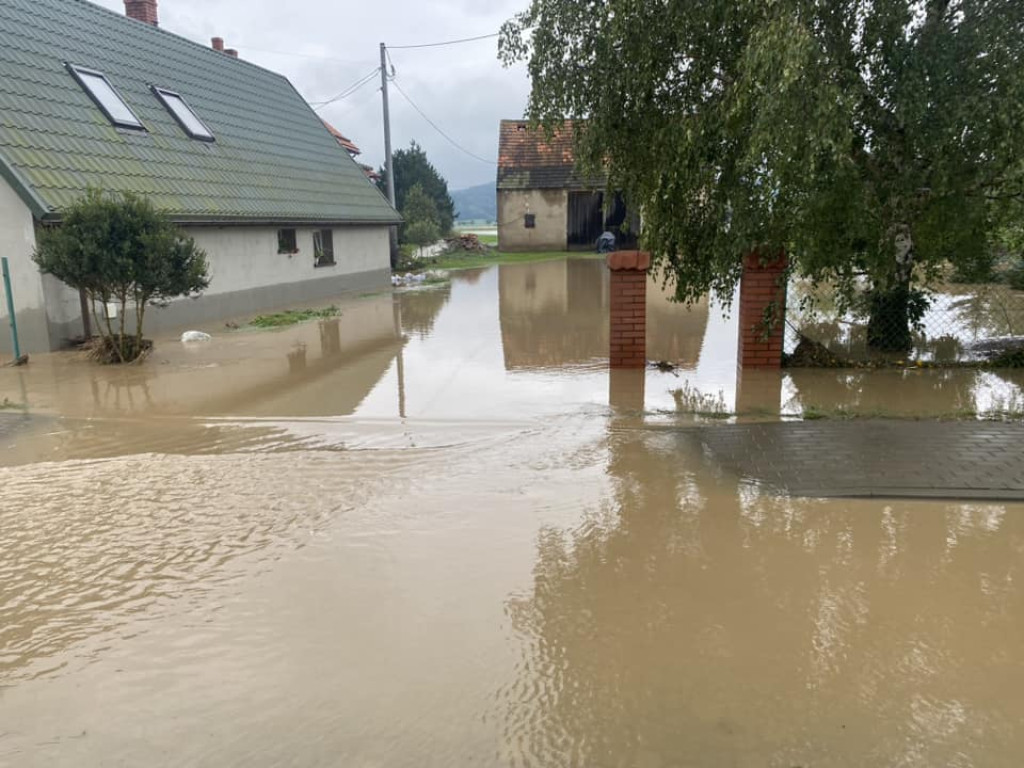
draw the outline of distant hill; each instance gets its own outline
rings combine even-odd
[[[457,214],[456,221],[482,221],[493,222],[497,220],[496,209],[496,187],[494,182],[469,188],[450,192]]]

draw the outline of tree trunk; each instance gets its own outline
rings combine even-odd
[[[883,279],[876,280],[870,295],[869,318],[867,330],[867,340],[870,348],[881,351],[908,352],[913,346],[912,325],[916,318],[911,317],[912,303],[911,281],[914,262],[914,246],[910,226],[903,224],[894,228],[893,236],[895,255],[892,271]]]
[[[126,318],[127,296],[126,292],[122,292],[119,296],[120,307],[118,347],[119,347],[119,354],[122,363],[128,361],[129,351],[125,343],[126,333]]]
[[[913,345],[911,330],[910,305],[910,289],[908,284],[882,288],[876,287],[872,292],[870,299],[870,315],[867,331],[867,340],[870,348],[881,351],[902,352],[909,351]]]
[[[136,298],[136,317],[137,321],[136,342],[136,353],[141,357],[143,346],[143,324],[146,308],[146,303],[139,300],[138,295]]]
[[[89,308],[89,302],[85,290],[81,289],[79,291],[80,306],[83,322],[83,337],[87,342],[92,336],[92,325]]]
[[[116,353],[120,363],[124,362],[123,354],[118,341],[115,337],[114,330],[110,322],[108,307],[111,297],[107,295],[101,296],[101,301],[103,308],[103,317],[105,326],[107,330],[107,341],[112,351]]]

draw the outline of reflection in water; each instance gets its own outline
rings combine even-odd
[[[336,318],[319,321],[318,326],[320,333],[320,341],[321,355],[325,358],[338,356],[342,353],[341,328],[341,320]]]
[[[608,473],[615,489],[607,502],[587,511],[573,528],[547,527],[540,534],[532,588],[508,601],[508,613],[526,648],[515,680],[501,690],[507,756],[513,764],[604,766],[747,765],[751,766],[942,765],[1013,765],[1023,747],[1024,703],[1004,681],[1024,675],[1024,618],[1018,570],[1024,539],[1024,517],[999,506],[816,502],[768,498],[708,471],[698,452],[675,437],[612,432],[609,437]]]
[[[523,265],[519,268],[500,267],[499,287],[502,340],[506,369],[547,367],[584,363],[608,357],[608,271],[600,261],[562,260]]]
[[[502,339],[506,369],[554,368],[607,359],[609,348],[609,272],[603,259],[571,259],[527,264],[500,266],[499,286]],[[708,322],[708,303],[703,302],[690,309],[669,301],[670,293],[652,278],[648,285],[647,304],[647,357],[652,360],[666,360],[685,368],[695,368],[699,359]]]
[[[401,294],[398,302],[401,312],[401,327],[404,332],[424,337],[432,331],[436,319],[439,313],[449,302],[451,295],[451,287],[447,285],[416,290],[406,291]]]
[[[789,413],[802,413],[808,411],[841,412],[871,416],[885,414],[950,417],[978,413],[1023,413],[1024,409],[1021,393],[1024,388],[1024,371],[1006,370],[997,372],[960,368],[941,369],[875,370],[842,370],[795,368],[786,373],[790,389],[782,409]]]
[[[171,340],[162,341],[145,365],[117,368],[93,366],[72,355],[39,356],[29,370],[0,371],[0,399],[30,403],[33,412],[85,419],[138,420],[129,442],[111,441],[95,454],[77,453],[70,457],[124,454],[166,446],[165,433],[193,430],[196,442],[207,445],[205,421],[146,427],[149,419],[209,417],[303,419],[401,420],[410,431],[422,433],[428,422],[539,419],[577,407],[608,403],[608,272],[601,259],[580,259],[511,265],[453,273],[452,283],[341,302],[341,317],[271,332],[227,333],[216,329],[210,344],[185,346]],[[649,411],[676,412],[681,389],[727,404],[743,415],[763,417],[782,412],[791,416],[811,407],[826,412],[854,407],[874,413],[941,413],[998,410],[1021,400],[1021,374],[926,369],[906,372],[795,370],[780,378],[735,370],[737,324],[703,303],[689,310],[671,302],[653,279],[648,288],[648,357],[680,366],[671,372],[647,371],[644,407]],[[23,441],[15,458],[0,435],[0,463],[67,456],[50,440],[37,448]]]

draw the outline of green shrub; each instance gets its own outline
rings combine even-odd
[[[93,310],[95,326],[102,340],[92,348],[94,355],[103,362],[120,363],[131,362],[143,356],[151,346],[142,337],[147,306],[164,306],[175,297],[197,294],[209,286],[206,254],[146,198],[127,193],[116,195],[90,189],[84,197],[63,211],[61,226],[43,229],[39,234],[34,259],[43,273],[53,275],[66,284],[83,292]],[[103,307],[112,303],[119,308],[116,328]],[[129,305],[134,306],[135,330],[130,336],[126,325]]]

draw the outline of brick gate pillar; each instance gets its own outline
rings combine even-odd
[[[739,340],[737,365],[741,369],[757,368],[780,369],[782,359],[786,306],[786,280],[787,258],[785,254],[773,259],[763,261],[761,255],[755,251],[747,255],[744,261],[740,287]],[[765,327],[766,310],[775,302],[776,320],[770,328]]]
[[[607,262],[611,272],[610,293],[610,368],[643,368],[646,364],[646,298],[647,276],[651,261],[650,253],[641,251],[619,251],[609,254]]]

